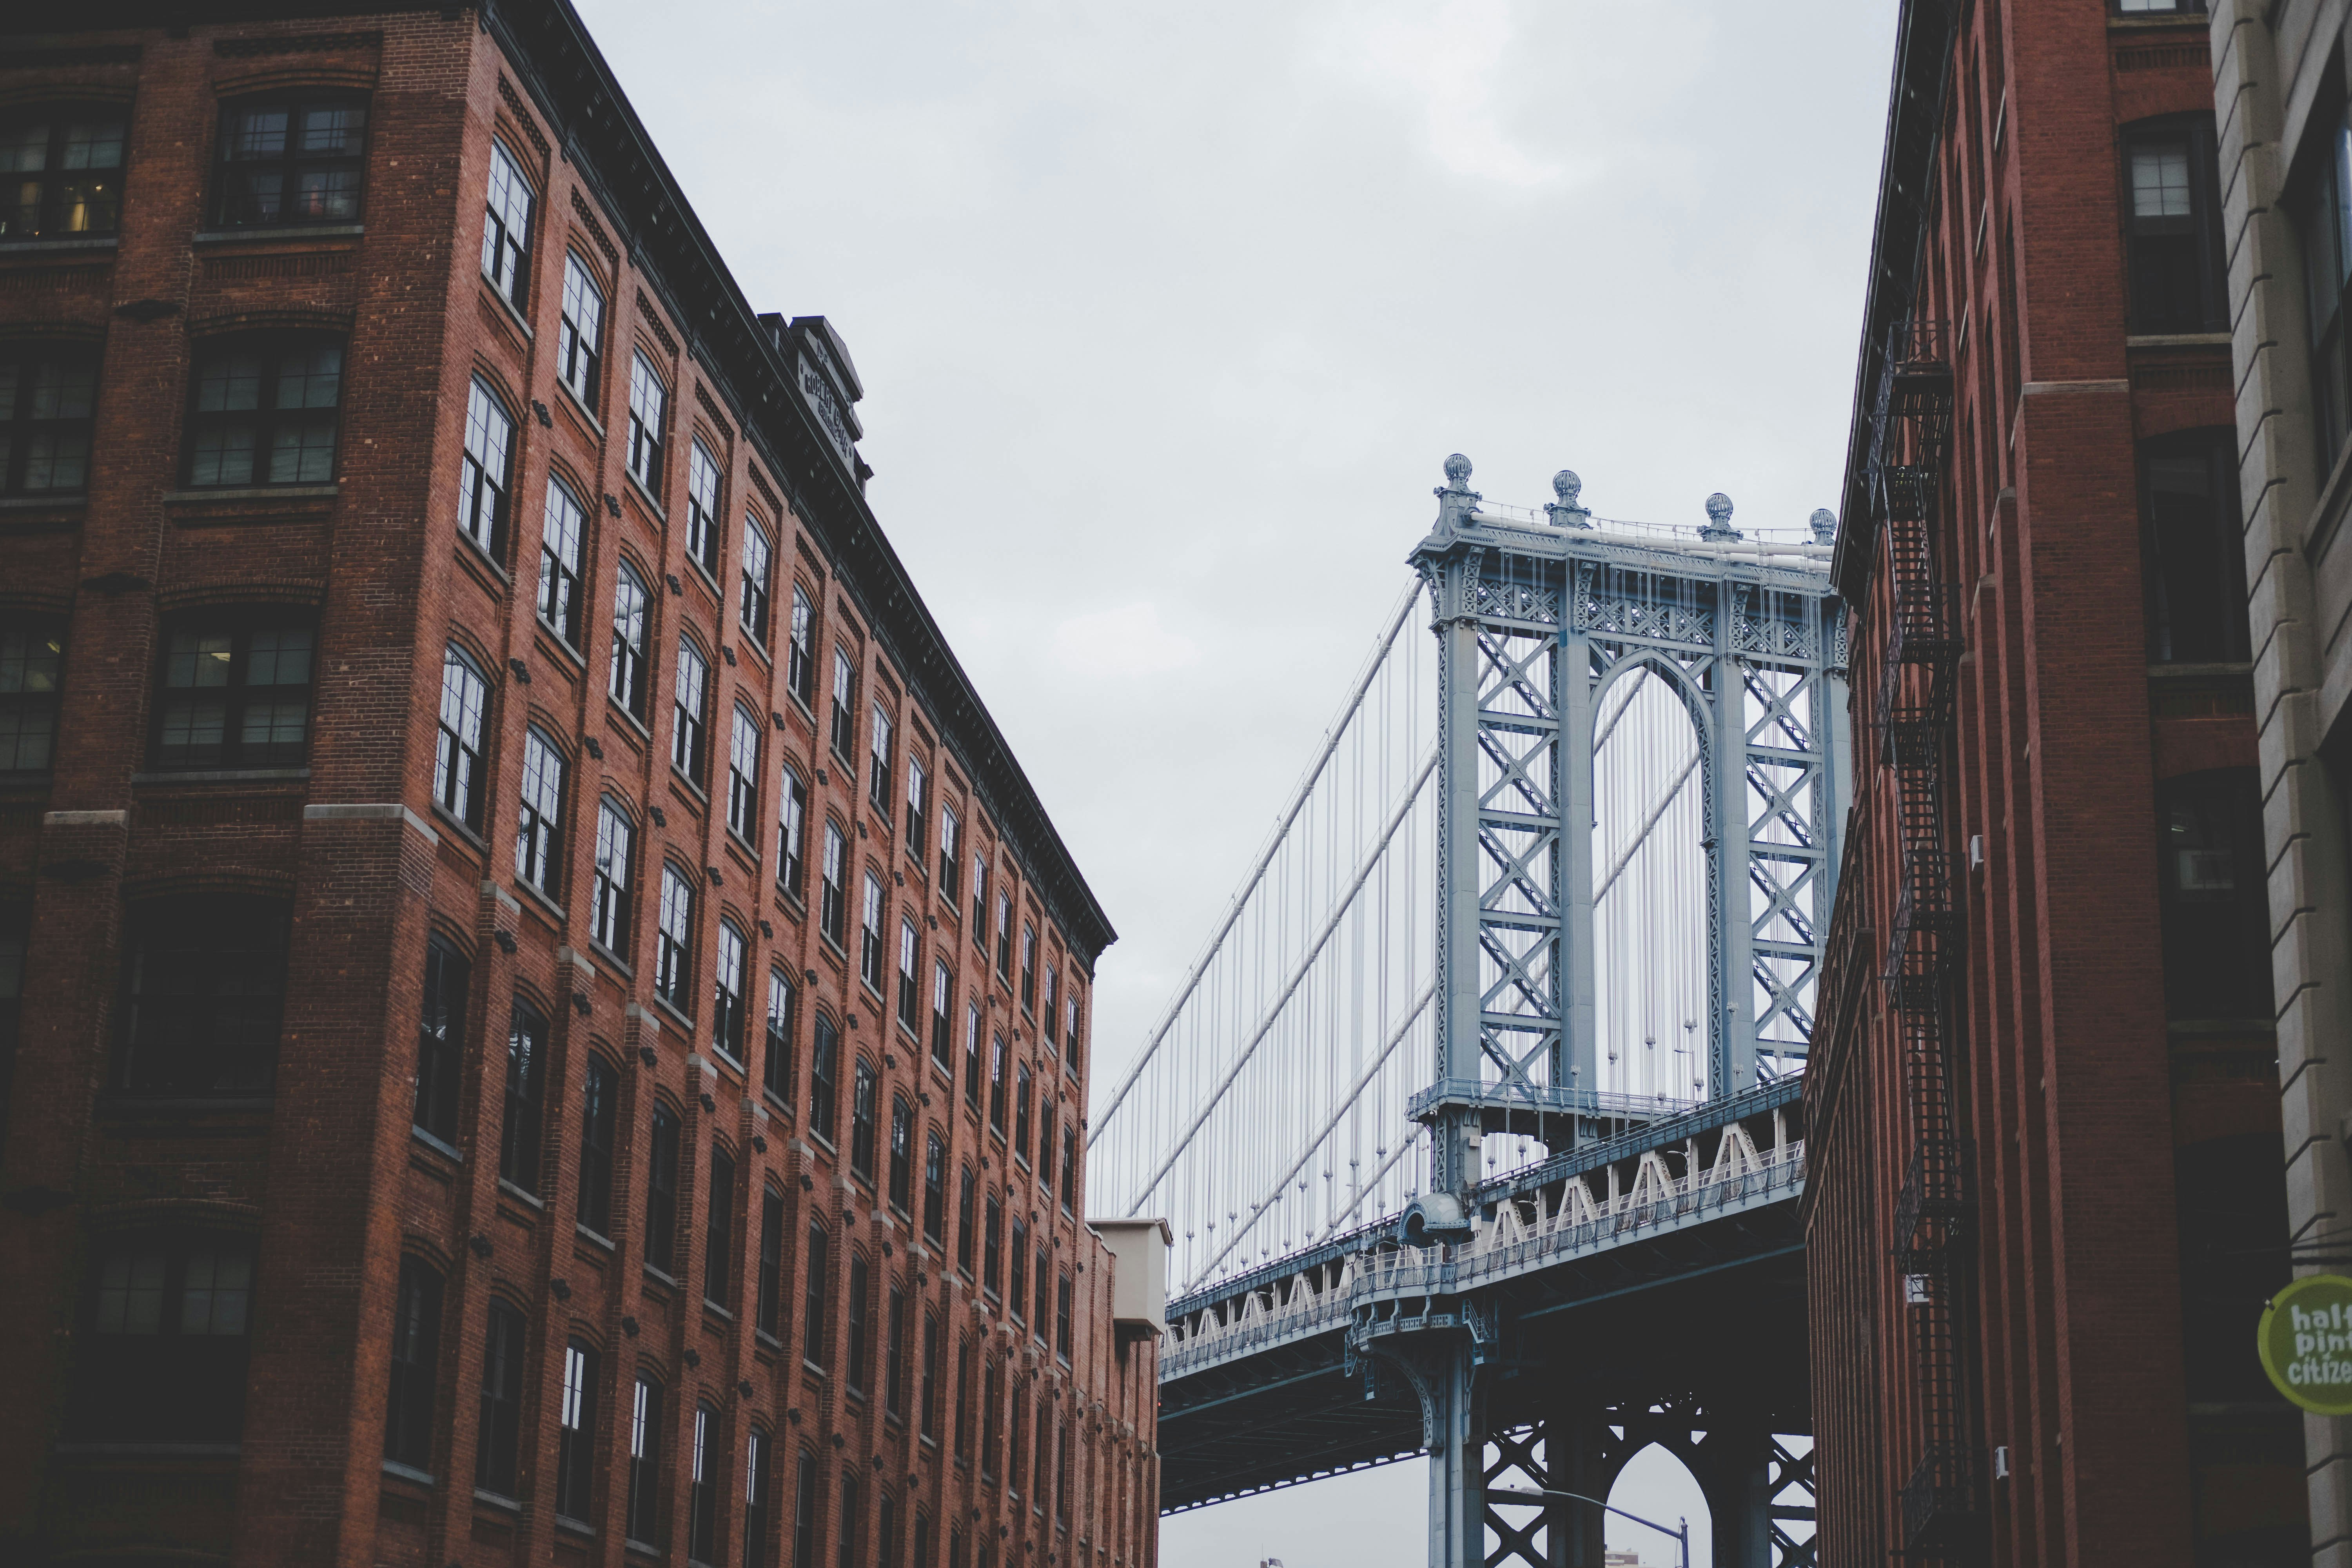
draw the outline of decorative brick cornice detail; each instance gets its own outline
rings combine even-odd
[[[536,118],[505,75],[501,72],[498,83],[499,95],[515,121],[517,127],[529,141],[538,155],[541,170],[545,169],[550,154],[550,145],[544,134],[539,128]]]
[[[719,404],[711,395],[703,382],[698,377],[694,383],[694,393],[698,404],[708,416],[712,420],[726,441],[731,445],[735,438],[734,426]]]
[[[381,31],[357,31],[339,33],[215,38],[213,42],[214,54],[226,58],[251,58],[305,52],[331,52],[379,47],[383,41]]]
[[[277,330],[322,330],[348,333],[353,326],[354,311],[309,308],[291,308],[215,314],[189,321],[187,331],[191,338],[241,331]]]
[[[674,358],[679,353],[677,341],[667,326],[659,310],[641,289],[636,295],[636,303],[640,317],[646,328],[667,354]]]
[[[617,279],[620,268],[620,258],[617,249],[606,235],[603,226],[576,188],[570,192],[570,200],[574,217],[590,237],[602,253],[614,277]]]

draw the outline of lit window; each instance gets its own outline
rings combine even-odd
[[[442,809],[471,828],[480,826],[483,739],[488,684],[478,664],[454,643],[446,647],[438,714],[435,796]]]
[[[15,111],[0,122],[0,174],[5,174],[12,193],[0,202],[0,240],[15,241],[115,233],[119,225],[126,123],[121,107],[50,105]]]
[[[186,443],[188,484],[196,488],[325,484],[333,480],[343,359],[341,342],[317,333],[228,338],[202,346],[194,364]]]
[[[552,897],[558,892],[561,860],[561,828],[566,763],[551,740],[534,725],[526,730],[523,755],[521,798],[516,845],[516,874],[520,880]]]
[[[525,303],[526,265],[534,198],[531,189],[516,162],[501,142],[493,137],[490,148],[490,166],[487,190],[487,215],[481,258],[481,271],[497,292],[519,309]]]

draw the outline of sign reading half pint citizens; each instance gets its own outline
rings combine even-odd
[[[2258,1328],[2259,1358],[2274,1385],[2293,1403],[2312,1413],[2334,1416],[2352,1415],[2352,1279],[2325,1273],[2294,1280],[2271,1300]]]

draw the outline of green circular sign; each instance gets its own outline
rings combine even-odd
[[[2258,1354],[2272,1382],[2285,1397],[2306,1411],[2331,1416],[2352,1415],[2352,1279],[2325,1273],[2296,1279],[2271,1300],[2258,1328]]]

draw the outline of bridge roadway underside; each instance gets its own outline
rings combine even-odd
[[[1695,1397],[1706,1407],[1736,1405],[1781,1434],[1809,1434],[1803,1258],[1794,1202],[1745,1215],[1736,1248],[1701,1232],[1671,1233],[1479,1292],[1500,1307],[1501,1340],[1484,1375],[1489,1433],[1542,1423],[1560,1414]],[[1172,1511],[1412,1455],[1423,1449],[1422,1413],[1407,1381],[1382,1368],[1376,1398],[1366,1399],[1363,1377],[1348,1375],[1343,1331],[1335,1331],[1196,1372],[1162,1386],[1160,1427],[1162,1511]]]

